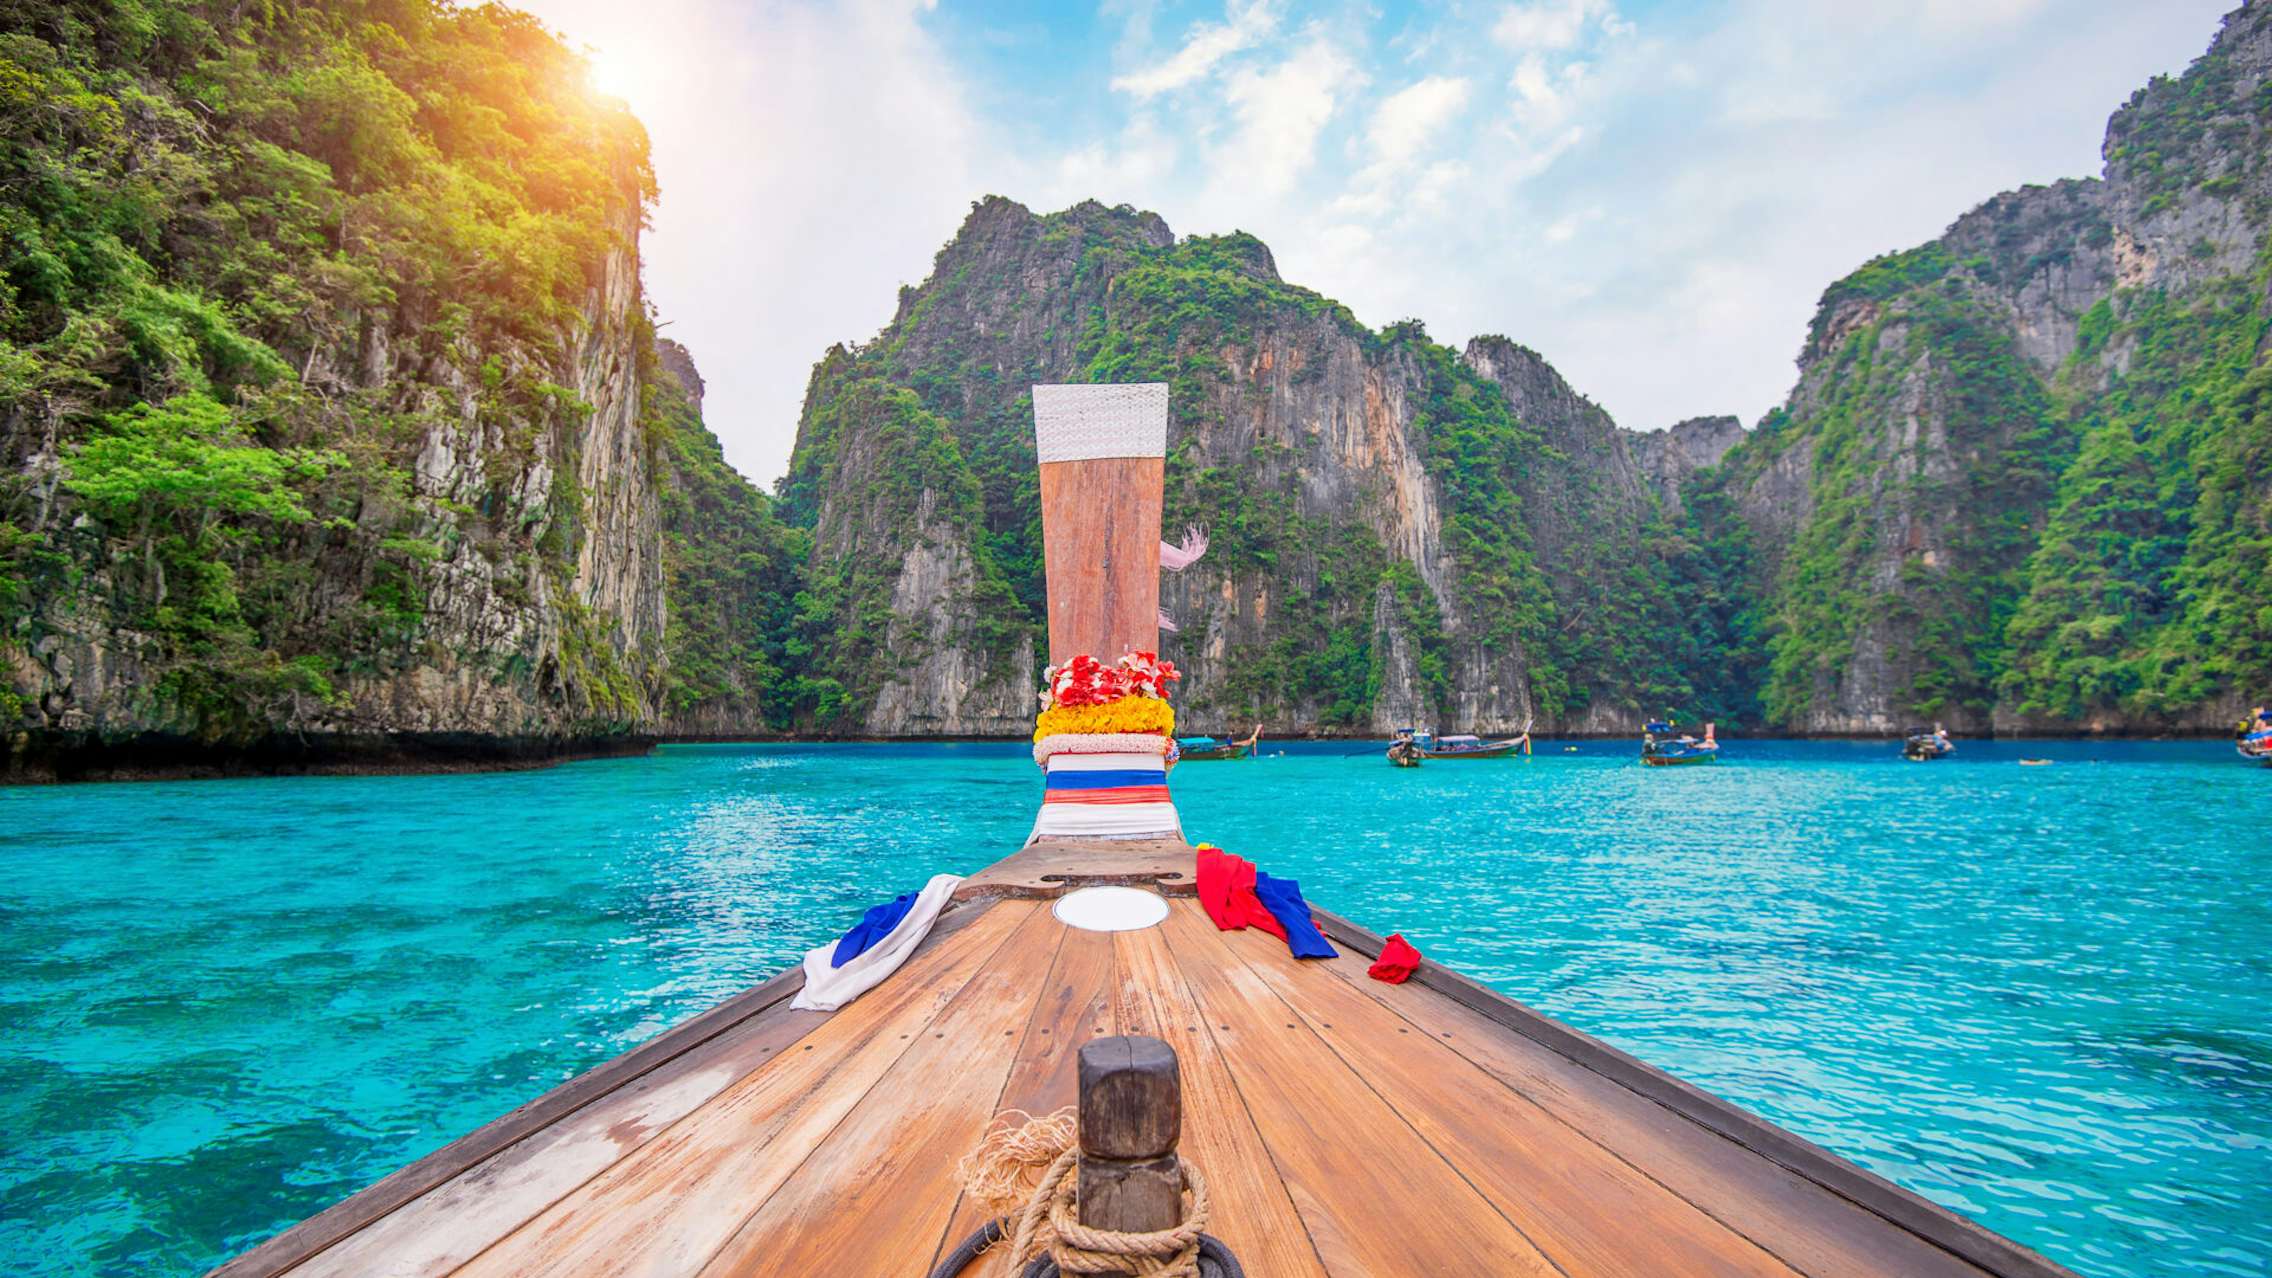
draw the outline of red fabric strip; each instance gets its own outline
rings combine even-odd
[[[1220,930],[1240,930],[1251,925],[1284,941],[1287,935],[1284,926],[1264,907],[1255,893],[1256,868],[1253,864],[1211,845],[1202,845],[1197,851],[1197,892],[1203,907]]]
[[[1043,798],[1044,804],[1126,804],[1166,802],[1170,800],[1169,788],[1163,785],[1101,788],[1086,790],[1047,790]]]
[[[1378,959],[1368,968],[1368,974],[1375,979],[1394,984],[1401,984],[1415,972],[1422,958],[1420,952],[1406,941],[1399,932],[1388,937]]]

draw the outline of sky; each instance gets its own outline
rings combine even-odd
[[[1733,413],[1750,423],[1788,394],[1805,328],[1823,288],[1875,255],[1918,244],[1997,191],[2097,172],[2105,117],[2150,76],[2176,73],[2205,49],[2229,0],[1502,0],[1486,3],[1103,0],[1098,4],[961,0],[515,0],[590,54],[594,89],[624,97],[649,128],[662,195],[643,246],[646,282],[667,334],[691,349],[708,385],[704,414],[737,468],[767,486],[785,470],[810,369],[830,343],[872,339],[980,197],[1000,193],[1044,213],[1090,198],[1157,211],[1179,235],[1249,231],[1270,244],[1283,277],[1345,303],[1369,326],[1418,317],[1440,342],[1499,332],[1537,350],[1626,427],[1653,430],[1701,413]]]

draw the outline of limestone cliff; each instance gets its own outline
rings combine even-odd
[[[2109,121],[2104,176],[2005,193],[1958,219],[1938,241],[1876,260],[1826,291],[1801,355],[1792,396],[1702,481],[1735,502],[1748,529],[1772,662],[1764,700],[1774,722],[1805,732],[1888,733],[1935,718],[1958,730],[2217,730],[2272,672],[2265,632],[2267,499],[2265,373],[2267,213],[2272,207],[2272,8],[2258,3],[2228,16],[2210,51],[2180,78],[2149,84]]]
[[[0,68],[55,109],[8,116],[8,288],[0,290],[0,660],[0,717],[9,775],[505,761],[636,746],[669,719],[726,691],[671,679],[672,656],[710,651],[678,640],[663,514],[708,433],[659,371],[639,276],[638,231],[653,186],[637,121],[583,91],[576,58],[518,14],[412,3],[393,9],[395,26],[336,27],[316,8],[212,24],[186,20],[162,42],[118,14],[34,9],[0,21]],[[42,260],[113,262],[117,268],[61,274],[24,288]]]
[[[1252,235],[1178,238],[1157,215],[1090,202],[1050,215],[986,198],[872,342],[829,349],[812,373],[790,470],[771,499],[734,472],[702,420],[705,383],[685,347],[658,339],[638,282],[638,226],[655,191],[638,122],[584,88],[576,57],[511,10],[403,0],[387,22],[334,23],[322,4],[187,17],[161,39],[122,10],[48,5],[0,13],[0,100],[41,103],[0,119],[0,719],[9,776],[165,768],[354,766],[541,758],[678,736],[1023,734],[1032,714],[1044,589],[1028,387],[1038,382],[1169,382],[1168,531],[1204,526],[1213,551],[1163,588],[1186,728],[1358,733],[1398,727],[1621,733],[1662,712],[1813,732],[1886,733],[1937,717],[1959,731],[2212,730],[2272,678],[2272,6],[2240,9],[2186,75],[2149,84],[2109,121],[2104,175],[1996,196],[1925,245],[1875,260],[1824,292],[1788,399],[1750,431],[1724,416],[1630,433],[1521,344],[1489,336],[1452,351],[1411,320],[1376,331],[1281,274]]]
[[[1629,437],[1634,461],[1668,511],[1677,515],[1683,511],[1682,493],[1694,476],[1716,466],[1746,435],[1738,418],[1731,416],[1708,416],[1686,419],[1660,431],[1635,433]]]
[[[1662,504],[1633,459],[1630,440],[1537,356],[1501,338],[1479,339],[1461,356],[1431,341],[1416,322],[1367,331],[1337,304],[1282,280],[1266,247],[1248,235],[1177,240],[1157,215],[1088,203],[1047,217],[997,197],[982,201],[875,342],[832,351],[816,369],[782,502],[789,520],[812,528],[816,596],[829,600],[828,625],[814,633],[829,684],[808,708],[813,725],[869,734],[1019,732],[1029,723],[1042,582],[1028,387],[1038,382],[1163,380],[1172,384],[1167,527],[1205,527],[1214,547],[1196,568],[1163,581],[1164,606],[1181,627],[1163,646],[1187,674],[1178,694],[1186,726],[1209,731],[1266,721],[1279,731],[1375,731],[1410,723],[1505,732],[1531,720],[1568,730],[1627,728],[1642,706],[1693,694],[1648,636],[1673,626],[1679,594],[1668,587]]]

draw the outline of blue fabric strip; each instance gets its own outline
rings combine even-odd
[[[879,943],[893,931],[911,910],[919,894],[915,892],[909,892],[868,910],[857,924],[841,937],[831,958],[831,967],[839,967]]]
[[[1279,878],[1257,871],[1254,891],[1257,898],[1287,931],[1289,948],[1296,958],[1335,958],[1338,954],[1315,927],[1308,907],[1295,880]]]
[[[1133,786],[1165,784],[1165,770],[1098,770],[1084,771],[1049,772],[1046,777],[1046,789],[1101,789]]]

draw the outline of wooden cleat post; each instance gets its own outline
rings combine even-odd
[[[1176,1153],[1181,1125],[1180,1072],[1175,1052],[1165,1041],[1149,1036],[1116,1036],[1091,1040],[1078,1054],[1078,1114],[1080,1154],[1076,1193],[1081,1223],[1092,1228],[1131,1232],[1148,1232],[1173,1228],[1182,1222],[1182,1174]]]

